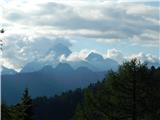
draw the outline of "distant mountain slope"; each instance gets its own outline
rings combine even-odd
[[[115,60],[108,58],[104,59],[103,56],[100,55],[100,54],[92,52],[92,53],[89,54],[86,58],[86,59],[90,64],[95,66],[96,67],[96,71],[107,71],[111,69],[113,70],[117,70],[119,65],[118,62],[115,61]]]
[[[42,63],[41,63],[37,61],[34,61],[27,63],[20,72],[24,73],[29,72],[40,71],[38,70],[42,69],[43,66]]]
[[[99,60],[99,62],[104,60],[103,56],[101,56],[101,55],[97,53],[91,52],[86,58],[87,61],[94,61],[98,62]]]
[[[76,61],[67,61],[66,63],[70,64],[74,69],[76,69],[80,67],[86,67],[91,70],[94,71],[96,71],[97,70],[95,66],[91,64],[87,61],[83,60],[80,60]]]
[[[47,66],[43,67],[40,71],[28,73],[21,73],[13,75],[2,75],[2,100],[9,104],[13,104],[17,102],[19,99],[24,89],[24,88],[28,87],[30,91],[30,93],[32,97],[43,96],[52,96],[60,93],[70,89],[73,89],[81,87],[82,88],[87,86],[91,83],[95,83],[96,81],[101,80],[104,78],[105,72],[94,72],[89,69],[85,67],[81,67],[75,70],[68,64],[66,63],[61,63],[55,68],[50,67],[52,66]]]
[[[7,68],[3,66],[1,68],[1,74],[4,75],[13,75],[17,73],[15,70]]]

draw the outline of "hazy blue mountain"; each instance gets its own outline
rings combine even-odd
[[[108,70],[112,69],[113,70],[117,70],[119,65],[118,62],[112,59],[108,58],[107,57],[104,61],[104,69],[108,71]]]
[[[119,64],[114,60],[112,59],[106,58],[108,59],[104,59],[103,56],[100,55],[96,53],[91,52],[93,53],[91,53],[87,56],[85,60],[71,61],[67,61],[63,62],[66,63],[73,67],[72,68],[76,69],[80,67],[86,67],[93,71],[106,71],[111,69],[115,70],[117,69]],[[20,71],[24,73],[25,72],[32,72],[37,71],[41,69],[47,64],[53,66],[55,66],[59,63],[58,60],[54,59],[55,60],[57,61],[52,61],[48,62],[48,61],[43,62],[39,62],[37,61],[31,62],[25,65],[23,69]]]
[[[2,75],[2,100],[6,102],[7,103],[12,104],[16,103],[19,99],[25,87],[28,87],[30,91],[30,93],[33,98],[39,96],[52,96],[56,94],[60,94],[60,93],[70,89],[73,89],[81,87],[85,87],[89,85],[91,83],[93,83],[104,78],[105,72],[94,72],[89,69],[86,67],[81,67],[75,70],[69,64],[65,63],[59,63],[56,68],[52,68],[52,66],[48,66],[50,65],[44,67],[39,71],[27,73],[20,73],[13,75]]]
[[[104,60],[103,56],[97,53],[91,52],[85,59],[88,61],[98,62],[99,61],[103,61]]]
[[[43,65],[41,62],[36,61],[32,61],[32,62],[27,63],[20,72],[24,73],[29,72],[40,71],[38,70],[42,69]]]
[[[74,70],[73,69],[69,64],[65,63],[60,63],[56,66],[55,71],[58,72],[65,72],[63,73],[68,72],[73,72]]]
[[[1,74],[4,75],[13,75],[17,73],[15,70],[7,68],[3,66],[1,68]]]
[[[117,70],[118,66],[119,66],[118,62],[115,61],[115,60],[108,58],[104,59],[103,56],[100,55],[100,54],[92,52],[92,53],[89,54],[86,58],[87,61],[96,68],[96,71],[107,71],[111,69],[113,70]]]
[[[96,71],[97,70],[95,66],[91,64],[87,61],[83,60],[79,60],[77,61],[68,61],[67,63],[71,65],[74,69],[76,69],[80,67],[86,67],[93,71]]]

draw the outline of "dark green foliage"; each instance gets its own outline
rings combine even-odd
[[[84,101],[82,105],[78,105],[76,112],[74,116],[74,120],[109,120],[156,120],[160,119],[160,84],[160,70],[153,67],[150,69],[144,64],[142,64],[135,59],[130,62],[127,62],[122,65],[117,72],[109,71],[108,76],[102,83],[98,83],[95,85],[90,86],[86,91],[85,89],[85,96]]]
[[[65,120],[69,120],[74,114],[77,104],[81,102],[83,97],[83,91],[80,89],[76,89],[75,91],[71,91],[63,93],[59,96],[57,95],[53,97],[49,98],[43,97],[36,98],[33,102],[35,107],[34,112],[35,110],[35,120]]]
[[[32,120],[33,118],[33,109],[32,100],[30,96],[29,97],[28,89],[25,89],[23,96],[21,100],[21,102],[19,107],[21,108],[21,111],[23,114],[21,118],[21,120]]]
[[[33,111],[32,100],[28,93],[28,89],[25,89],[24,93],[22,97],[21,102],[14,106],[11,106],[9,107],[4,104],[2,104],[2,120],[33,120]]]
[[[2,104],[1,107],[1,120],[10,120],[10,116],[11,118],[10,114],[10,110],[6,104]]]

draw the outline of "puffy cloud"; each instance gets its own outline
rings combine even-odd
[[[68,61],[72,61],[85,60],[85,59],[91,52],[95,52],[95,50],[82,49],[80,52],[74,52],[67,57],[66,60]]]
[[[21,35],[22,36],[16,35],[12,35],[15,37],[10,38],[10,35],[7,39],[6,37],[3,53],[3,61],[7,61],[3,63],[5,64],[5,66],[11,67],[16,69],[20,69],[22,67],[27,63],[36,60],[42,61],[45,60],[51,60],[54,58],[53,56],[57,55],[63,52],[64,48],[68,50],[67,53],[69,51],[69,47],[71,47],[71,44],[69,40],[65,38],[44,37],[29,38],[29,37]],[[59,49],[57,48],[56,47],[57,44],[61,44],[60,48]],[[49,52],[52,51],[56,52],[57,53]],[[52,53],[54,54],[51,54]]]
[[[140,53],[131,55],[130,57],[129,55],[129,59],[131,59],[136,58],[142,62],[147,62],[156,63],[156,62],[160,63],[160,59],[157,57],[153,55],[149,54],[145,54],[141,52]]]
[[[145,62],[151,64],[158,66],[156,65],[160,65],[160,58],[157,57],[157,56],[147,53],[149,54],[145,54],[142,52],[140,52],[136,54],[133,54],[126,56],[120,51],[114,48],[113,49],[109,49],[108,48],[106,57],[110,58],[115,60],[121,64],[125,61],[128,60],[130,60],[136,58],[142,62],[143,63]]]
[[[19,69],[17,69],[21,67],[17,65],[11,63],[9,59],[5,59],[1,57],[3,56],[1,56],[0,61],[0,65],[3,66],[7,67],[8,68],[12,68],[18,71],[19,71]]]
[[[124,61],[124,57],[122,53],[118,50],[114,48],[112,49],[108,49],[107,52],[107,57],[115,60],[120,63],[122,63]]]

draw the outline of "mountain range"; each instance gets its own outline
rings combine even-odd
[[[98,72],[94,72],[86,67],[80,67],[76,69],[73,69],[69,64],[65,63],[59,63],[54,69],[53,67],[49,65],[44,67],[40,70],[38,71],[26,73],[19,73],[7,75],[2,75],[2,101],[4,101],[8,104],[15,104],[19,99],[25,87],[29,88],[30,92],[30,93],[33,98],[39,96],[52,96],[56,94],[59,94],[67,90],[78,88],[82,88],[87,86],[91,83],[94,83],[104,78],[106,72],[104,71]]]
[[[63,63],[67,63],[73,67],[75,69],[79,68],[80,67],[86,67],[93,71],[99,72],[102,71],[107,71],[111,69],[113,70],[117,70],[119,64],[115,60],[108,58],[104,59],[101,55],[97,53],[91,52],[85,59],[85,60],[69,61],[63,61]],[[23,73],[32,72],[37,71],[41,69],[46,65],[50,65],[54,67],[58,64],[59,64],[58,60],[57,59],[61,56],[62,55],[64,54],[62,53],[58,55],[60,56],[58,57],[57,53],[56,55],[56,58],[52,59],[55,60],[51,62],[45,61],[33,61],[25,65],[21,71]],[[55,61],[56,59],[57,61]],[[66,56],[66,53],[65,54]]]

